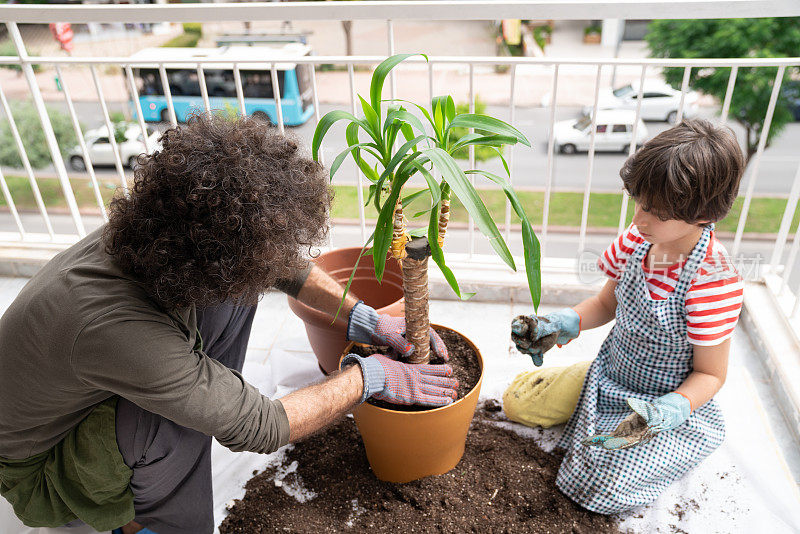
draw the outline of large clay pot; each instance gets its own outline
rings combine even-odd
[[[375,278],[373,256],[366,256],[361,259],[350,287],[350,292],[382,314],[402,317],[404,313],[404,305],[402,281],[402,272],[398,262],[392,259],[387,259],[383,280],[380,284]],[[304,321],[309,341],[323,372],[327,374],[337,369],[342,352],[348,344],[344,324],[340,321],[333,325],[331,316],[309,307],[293,298],[288,297],[289,308]],[[317,257],[314,262],[343,285],[346,285],[362,247],[352,247],[332,250]]]
[[[406,412],[382,408],[366,403],[359,406],[352,412],[364,443],[368,460],[373,471],[379,479],[390,482],[403,483],[429,476],[443,474],[454,468],[463,456],[466,438],[476,407],[483,379],[484,363],[480,352],[472,342],[465,338],[466,342],[476,351],[481,369],[480,379],[473,389],[464,397],[452,404],[441,408],[416,412]],[[353,344],[349,344],[342,356],[348,353]],[[436,329],[454,330],[437,325]]]

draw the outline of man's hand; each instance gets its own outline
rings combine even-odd
[[[347,334],[347,339],[360,343],[392,347],[402,358],[408,358],[414,351],[414,346],[405,339],[406,324],[404,318],[394,317],[387,315],[380,315],[371,307],[360,301],[352,309],[348,323]],[[440,336],[431,327],[430,332],[430,341],[432,350],[444,360],[448,361],[448,355],[446,347]]]
[[[535,366],[541,366],[543,362],[543,354],[556,344],[563,345],[579,336],[581,319],[577,312],[570,308],[565,309],[543,316],[532,315],[528,316],[520,315],[513,320],[511,328],[512,332],[511,337],[519,351],[530,356]]]
[[[361,367],[364,378],[364,392],[361,400],[371,397],[395,404],[409,405],[414,404],[430,406],[442,406],[452,403],[457,396],[458,381],[450,377],[453,372],[449,365],[405,364],[377,354],[364,358],[351,354],[342,359],[342,366],[357,362]]]
[[[681,394],[672,392],[657,399],[652,403],[640,399],[630,398],[626,400],[634,412],[624,419],[611,434],[596,434],[581,441],[584,446],[596,446],[611,450],[619,450],[629,448],[648,441],[660,432],[673,429],[684,423],[691,413],[691,402]]]

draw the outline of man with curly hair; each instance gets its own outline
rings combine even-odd
[[[211,436],[232,450],[268,453],[321,429],[372,395],[394,403],[444,405],[454,401],[456,382],[448,365],[405,365],[383,356],[349,357],[352,364],[324,381],[275,400],[264,397],[240,375],[259,294],[273,286],[333,316],[342,298],[344,288],[318,268],[311,268],[306,255],[326,235],[331,194],[323,167],[299,153],[298,143],[256,121],[201,115],[163,133],[161,150],[140,159],[131,194],[113,199],[108,223],[53,259],[30,280],[0,320],[0,493],[13,504],[15,513],[29,526],[55,526],[83,522],[102,532],[212,533]],[[384,317],[349,294],[339,318],[352,340],[388,345],[407,355],[403,319]],[[438,336],[432,334],[433,349],[446,359],[446,349]]]

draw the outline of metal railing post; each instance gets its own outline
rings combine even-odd
[[[79,236],[83,237],[87,234],[69,180],[62,156],[37,81],[16,22],[6,22],[10,37],[19,55],[21,68],[28,84],[34,104],[38,112],[55,170],[62,188],[69,210]]]

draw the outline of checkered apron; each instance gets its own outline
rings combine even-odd
[[[583,507],[604,514],[616,513],[651,502],[669,485],[703,460],[720,445],[724,437],[724,424],[722,414],[713,400],[696,409],[685,423],[670,431],[661,432],[649,441],[629,449],[614,451],[580,445],[581,440],[593,434],[611,432],[631,411],[626,401],[629,396],[651,401],[676,389],[692,371],[693,348],[687,339],[685,296],[709,245],[714,225],[708,225],[683,268],[676,286],[666,300],[654,300],[650,296],[642,266],[651,244],[646,241],[638,245],[627,264],[615,291],[617,303],[616,322],[587,373],[576,409],[568,423],[558,446],[567,450],[555,482],[561,491]]]

